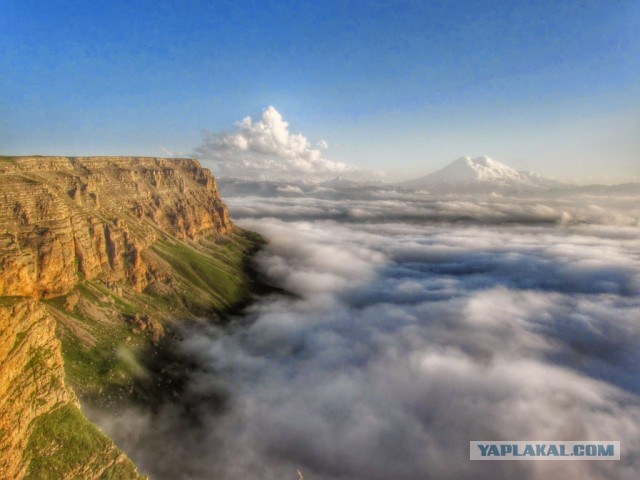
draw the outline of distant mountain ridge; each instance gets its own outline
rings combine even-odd
[[[465,156],[457,159],[440,170],[421,177],[400,183],[400,186],[416,190],[445,191],[466,191],[470,192],[509,189],[532,189],[549,188],[560,184],[559,182],[545,178],[533,172],[518,171],[487,156],[472,158]]]

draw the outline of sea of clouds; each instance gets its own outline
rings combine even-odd
[[[221,181],[221,190],[238,225],[261,233],[269,243],[255,258],[255,267],[267,282],[286,291],[260,298],[224,329],[205,323],[185,329],[175,347],[197,364],[183,395],[153,414],[132,407],[116,417],[93,411],[92,416],[141,467],[156,480],[193,479],[296,479],[298,468],[306,480],[531,479],[637,479],[640,469],[640,240],[638,195],[580,192],[527,196],[439,196],[381,187],[352,186],[337,188],[321,184]],[[473,440],[621,440],[622,461],[470,462],[469,442]]]

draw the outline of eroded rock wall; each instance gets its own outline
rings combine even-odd
[[[82,415],[76,396],[66,382],[61,345],[56,333],[61,312],[43,300],[68,295],[63,310],[72,312],[78,300],[77,287],[96,278],[100,285],[120,285],[141,293],[151,282],[171,282],[170,267],[153,265],[151,259],[159,256],[147,253],[157,240],[182,241],[185,247],[203,238],[227,234],[232,226],[212,175],[195,160],[127,157],[27,157],[13,158],[1,157],[0,162],[0,479],[50,478],[141,478],[127,457]],[[65,327],[71,332],[75,320],[69,315]],[[114,306],[113,317],[117,320],[122,314]],[[154,290],[163,291],[169,288],[163,283]]]
[[[99,157],[77,158],[55,157],[23,157],[0,163],[0,296],[55,297],[69,292],[81,277],[89,279],[101,276],[112,281],[127,279],[139,290],[144,289],[150,279],[140,253],[162,235],[192,240],[206,235],[225,234],[231,227],[226,207],[219,197],[215,180],[209,170],[203,169],[196,160],[123,157]]]
[[[33,300],[16,300],[0,303],[0,413],[0,478],[13,479],[24,478],[28,466],[23,457],[29,439],[32,422],[40,416],[60,406],[70,402],[77,403],[75,396],[65,385],[63,361],[59,342],[55,335],[55,322],[47,313],[44,306]]]

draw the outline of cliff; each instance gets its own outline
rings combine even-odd
[[[33,300],[5,299],[0,306],[0,409],[0,478],[6,479],[83,478],[99,478],[107,472],[114,478],[140,478],[133,465],[117,447],[82,416],[76,396],[65,384],[63,361],[60,344],[55,334],[55,323],[44,306]]]
[[[210,172],[201,168],[197,161],[188,159],[124,158],[103,157],[81,158],[46,157],[25,157],[2,162],[0,168],[0,295],[50,298],[69,292],[82,276],[87,279],[101,277],[116,281],[126,278],[141,291],[152,279],[139,254],[164,234],[183,239],[195,239],[205,235],[226,233],[231,227],[226,207],[219,198],[215,181]]]
[[[43,472],[52,478],[140,478],[133,465],[115,445],[83,417],[77,397],[107,402],[138,394],[142,398],[144,384],[162,385],[162,378],[155,378],[152,361],[174,319],[206,314],[213,317],[248,300],[252,282],[245,272],[246,256],[257,246],[257,238],[232,226],[212,175],[195,160],[127,157],[0,157],[0,478],[42,478]]]

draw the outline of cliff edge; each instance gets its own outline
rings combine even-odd
[[[260,242],[258,238],[233,226],[210,171],[202,168],[197,160],[129,157],[0,157],[0,478],[127,479],[142,478],[125,455],[83,416],[77,396],[106,403],[141,393],[140,385],[151,384],[162,390],[162,378],[156,378],[149,357],[155,356],[173,321],[205,314],[211,318],[248,300],[251,292],[251,279],[246,273],[246,258]]]
[[[116,281],[127,278],[139,290],[144,289],[152,277],[141,261],[140,254],[160,237],[167,235],[192,240],[202,236],[225,234],[231,227],[226,207],[219,198],[215,181],[209,170],[203,169],[195,159],[174,159],[107,157],[74,158],[56,157],[22,157],[0,161],[0,295],[48,298],[67,293],[76,285],[81,277],[88,279],[100,277]]]

